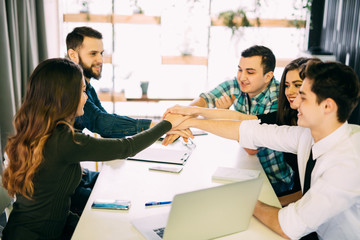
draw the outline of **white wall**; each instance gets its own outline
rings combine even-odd
[[[60,50],[59,52],[60,47],[59,38],[60,40],[59,33],[60,33],[59,26],[59,17],[58,4],[58,0],[44,0],[45,18],[46,19],[45,24],[46,28],[47,42],[49,58],[59,57],[63,57],[64,56],[60,56]]]

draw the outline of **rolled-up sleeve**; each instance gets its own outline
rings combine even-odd
[[[309,230],[305,230],[308,229],[306,225],[302,220],[297,213],[297,203],[298,202],[289,204],[286,208],[281,208],[278,214],[278,218],[282,231],[291,239],[298,239],[302,236],[303,236],[305,232],[309,233],[313,231]]]
[[[223,96],[227,96],[231,97],[232,93],[235,97],[238,97],[239,93],[239,87],[236,78],[233,80],[223,82],[209,92],[203,93],[200,94],[200,97],[204,99],[208,104],[209,109],[210,108],[216,108],[215,101]]]
[[[335,167],[327,169],[326,173],[322,173],[309,190],[300,200],[287,206],[279,211],[279,222],[282,229],[286,235],[293,239],[297,239],[311,232],[316,231],[324,236],[326,229],[318,229],[324,223],[329,223],[328,228],[338,228],[338,233],[344,231],[348,234],[352,231],[351,227],[343,226],[339,228],[339,223],[346,222],[353,218],[356,223],[357,211],[355,211],[351,217],[340,214],[352,207],[356,208],[356,202],[359,198],[360,184],[359,177],[350,169],[359,169],[356,164],[352,165],[348,160],[346,164],[340,164]],[[325,159],[317,159],[317,161],[332,161],[329,158]],[[341,239],[341,233],[339,237],[333,239]],[[320,162],[316,164],[322,165]]]
[[[206,93],[201,93],[200,96],[202,98],[207,102],[209,108],[215,108],[215,104],[216,96],[210,92]]]
[[[260,120],[249,120],[247,121],[243,121],[240,126],[239,129],[239,134],[240,138],[239,139],[239,143],[242,147],[252,149],[256,149],[259,147],[255,146],[254,141],[255,129],[258,124],[259,126]]]

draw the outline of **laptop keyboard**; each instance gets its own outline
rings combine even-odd
[[[153,229],[153,230],[156,234],[162,238],[163,238],[165,228],[159,228],[157,229]]]

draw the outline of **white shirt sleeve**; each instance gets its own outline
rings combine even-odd
[[[299,137],[304,128],[293,126],[281,126],[264,124],[260,124],[260,120],[246,120],[241,123],[239,130],[239,143],[242,147],[246,148],[255,149],[259,147],[264,147],[278,151],[287,152],[296,154],[298,145]]]

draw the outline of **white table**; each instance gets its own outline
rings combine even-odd
[[[194,139],[196,147],[183,169],[181,173],[169,173],[148,170],[149,167],[162,164],[125,160],[118,160],[109,162],[104,165],[89,200],[81,217],[72,239],[79,240],[135,239],[144,239],[140,233],[131,225],[131,219],[167,212],[170,210],[170,206],[145,207],[145,202],[154,201],[164,201],[171,200],[175,194],[215,186],[223,183],[212,181],[211,177],[218,166],[254,169],[261,169],[261,176],[265,178],[259,199],[266,203],[280,207],[280,204],[269,182],[264,173],[256,156],[249,156],[235,141],[224,139],[211,134],[204,136],[199,136]],[[252,216],[248,230],[223,237],[218,239],[283,239],[265,226]],[[96,199],[126,199],[131,200],[131,207],[129,211],[91,209],[91,203]],[[176,144],[183,144],[178,140]]]

